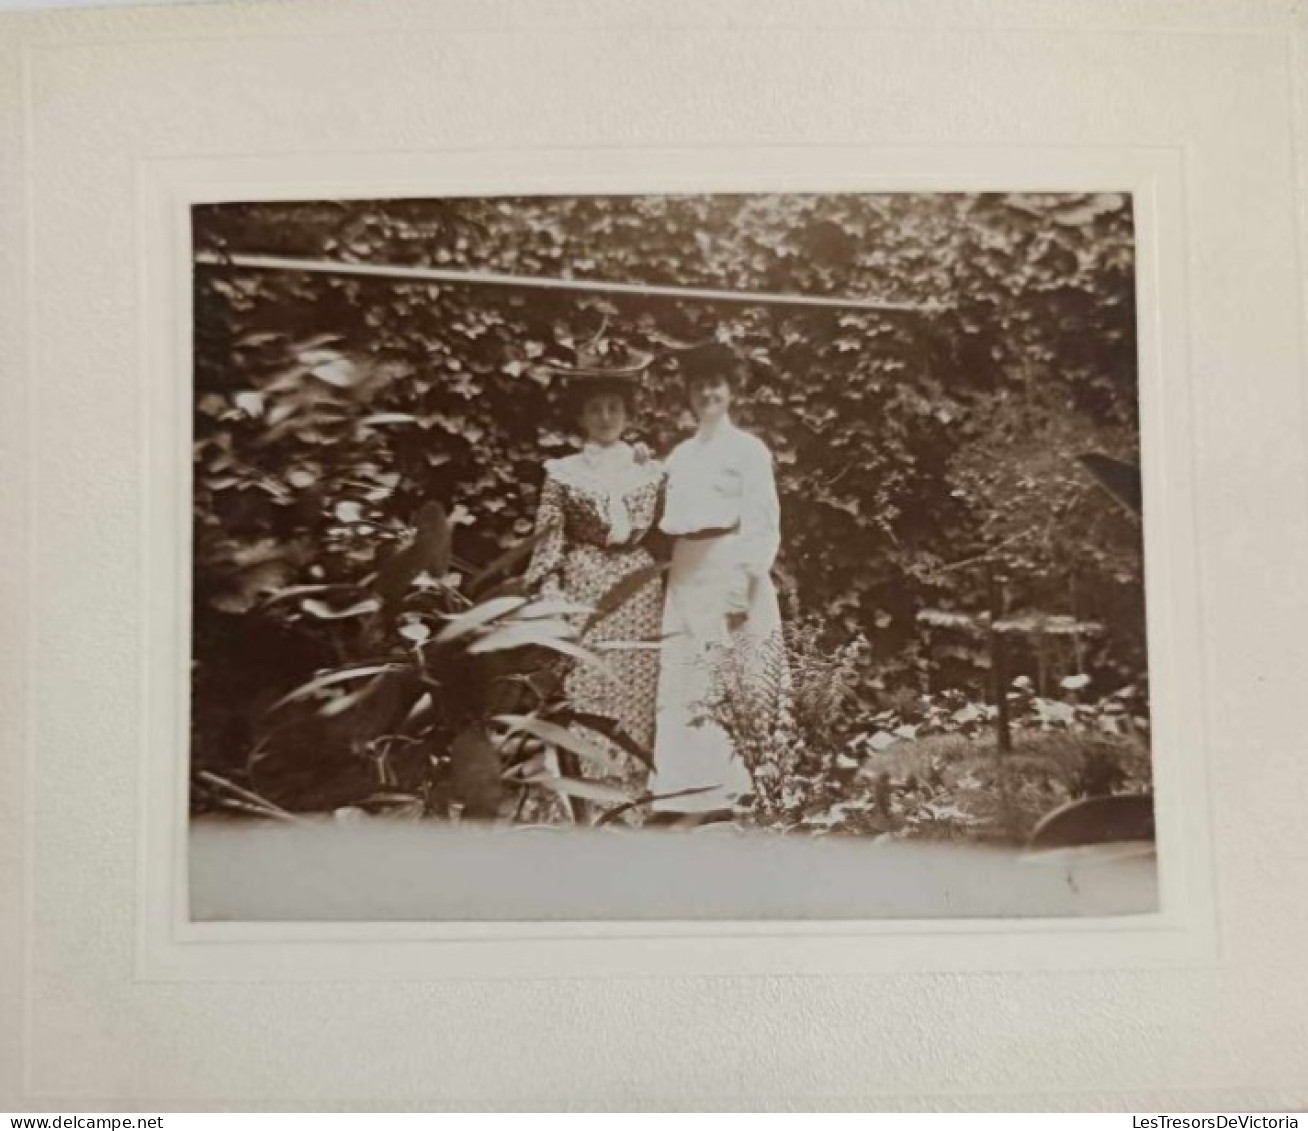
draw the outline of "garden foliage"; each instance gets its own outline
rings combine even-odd
[[[438,651],[473,666],[468,652],[434,643],[445,625],[486,597],[509,598],[534,513],[542,462],[576,443],[560,392],[543,368],[608,318],[611,331],[656,354],[635,429],[659,453],[689,427],[674,364],[679,349],[715,336],[732,341],[751,363],[744,420],[774,451],[784,520],[779,576],[791,618],[816,616],[828,655],[862,638],[850,676],[850,717],[875,735],[874,715],[953,692],[980,708],[995,696],[989,674],[987,565],[1003,569],[1005,623],[1027,626],[1010,634],[1008,678],[1026,676],[1041,702],[1058,701],[1065,678],[1088,677],[1087,700],[1146,680],[1140,524],[1094,485],[1076,459],[1090,450],[1138,461],[1133,236],[1130,199],[1117,194],[967,194],[605,197],[218,204],[194,210],[194,246],[206,259],[239,253],[586,280],[886,300],[894,309],[823,308],[233,268],[206,263],[195,268],[194,765],[253,787],[288,809],[328,808],[395,791],[406,797],[450,742],[498,716],[559,708],[523,657],[559,653],[561,617],[536,613],[546,630],[520,631],[527,652],[493,649],[509,668],[492,695],[473,676],[430,666]],[[473,713],[403,729],[420,703],[439,714],[443,694]],[[285,705],[277,702],[325,672],[395,666],[321,686]],[[527,686],[530,701],[487,701]],[[510,804],[487,785],[486,811]]]

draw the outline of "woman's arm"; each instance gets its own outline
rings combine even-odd
[[[562,568],[565,546],[562,494],[559,482],[547,473],[542,488],[535,523],[536,544],[525,577],[529,589],[545,597],[560,596]]]
[[[739,562],[751,580],[761,579],[771,571],[780,548],[780,507],[772,455],[762,442],[751,438],[742,461],[742,485],[739,548]]]
[[[658,482],[647,530],[642,543],[657,562],[665,563],[671,561],[672,537],[662,530],[662,523],[666,502],[667,476],[664,470]]]
[[[753,601],[757,586],[769,573],[780,548],[780,510],[771,454],[762,443],[751,438],[740,463],[741,485],[740,517],[736,573],[727,592],[727,625],[734,630],[742,626]]]

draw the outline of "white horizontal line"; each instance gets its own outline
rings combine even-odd
[[[945,304],[898,302],[866,298],[813,296],[768,292],[757,292],[504,274],[500,273],[411,266],[354,263],[286,257],[200,252],[195,255],[195,264],[205,266],[347,275],[417,281],[622,294],[766,305],[786,305],[869,310],[881,312],[932,313],[946,309]]]

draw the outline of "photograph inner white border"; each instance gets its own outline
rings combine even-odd
[[[138,165],[146,462],[150,507],[143,533],[147,741],[140,773],[138,976],[144,980],[350,980],[1005,970],[1194,965],[1215,962],[1217,939],[1201,716],[1184,705],[1202,702],[1201,613],[1197,584],[1185,286],[1184,152],[1178,147],[909,149],[801,147],[472,151],[393,155],[147,160]],[[192,383],[190,210],[197,203],[302,199],[743,192],[866,193],[872,192],[1111,191],[1131,192],[1135,207],[1139,381],[1145,510],[1146,587],[1160,905],[1157,914],[1103,918],[808,921],[192,923],[187,901]]]

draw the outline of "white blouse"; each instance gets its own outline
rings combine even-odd
[[[631,446],[623,441],[606,447],[588,442],[582,451],[571,456],[545,462],[547,472],[558,480],[603,499],[609,526],[608,541],[610,545],[621,545],[631,537],[633,526],[626,499],[627,494],[662,475],[662,466],[653,461],[638,462]]]
[[[660,528],[674,537],[715,529],[739,528],[737,543],[740,565],[758,578],[770,572],[780,547],[780,510],[771,453],[760,439],[726,421],[714,433],[696,435],[676,446],[664,465],[667,476],[665,506]]]

